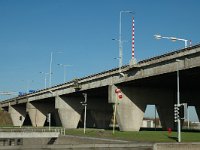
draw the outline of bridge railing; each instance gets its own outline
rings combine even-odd
[[[52,128],[43,127],[39,128],[41,127],[35,128],[37,127],[1,127],[0,130],[0,132],[57,132],[61,134],[59,135],[65,135],[65,128],[61,127],[50,127]]]

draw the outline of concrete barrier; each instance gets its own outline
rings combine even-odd
[[[60,133],[58,132],[0,132],[0,138],[53,138],[58,137]]]
[[[153,147],[153,150],[200,150],[200,143],[155,143]]]
[[[122,150],[126,149],[131,150],[152,150],[152,145],[138,146],[140,145],[130,144],[80,144],[76,145],[35,145],[17,146],[7,146],[1,147],[5,150],[9,149],[10,150],[18,150],[16,149],[24,150],[47,150],[45,149],[52,150],[85,150],[104,150]]]

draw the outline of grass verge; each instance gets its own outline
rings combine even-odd
[[[72,129],[70,130],[66,130],[66,135],[73,135],[89,137],[107,138],[112,139],[125,140],[129,141],[148,142],[176,142],[177,140],[177,134],[176,132],[172,132],[170,135],[167,131],[147,131],[131,132],[127,132],[115,131],[114,135],[112,132],[112,130],[102,130],[88,129],[86,130],[86,134],[83,134],[83,129],[76,129],[72,130]],[[200,132],[183,132],[181,133],[182,137],[182,142],[200,142]]]

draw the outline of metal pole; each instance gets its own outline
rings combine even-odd
[[[122,52],[123,54],[122,49],[122,39],[121,35],[122,37],[121,32],[122,32],[121,29],[122,31],[121,24],[121,16],[123,11],[120,11],[120,15],[119,28],[119,72],[121,72],[121,69],[123,60],[121,59],[123,59]]]
[[[49,132],[51,128],[51,113],[49,113],[48,115],[49,119],[48,117],[49,121]]]
[[[185,48],[187,48],[187,40],[183,40],[185,41]]]
[[[179,62],[177,59],[177,105],[179,108],[180,104],[180,96],[179,81],[179,71],[178,62]],[[181,142],[181,123],[180,116],[177,121],[177,125],[178,135],[178,142]]]
[[[26,93],[30,92],[29,91],[29,80],[27,80],[26,83]]]
[[[156,104],[155,106],[155,132],[156,130]]]
[[[115,128],[116,116],[116,100],[114,106],[113,121],[113,135],[115,132]]]
[[[84,113],[84,135],[86,132],[86,118],[87,112],[86,114],[87,110],[87,93],[83,93],[83,95],[85,99],[84,103],[82,103],[84,106],[84,110],[85,108]]]
[[[47,78],[45,73],[45,90],[47,86]]]
[[[87,105],[85,103],[85,107],[84,118],[84,135],[86,131],[86,117],[87,113],[86,115]]]
[[[189,106],[187,109],[187,114],[188,126],[188,130],[190,128],[189,121]]]
[[[49,78],[49,87],[51,87],[52,77],[52,66],[53,56],[53,52],[51,52],[50,65]]]
[[[66,67],[68,66],[64,65],[63,68],[64,66],[64,82],[66,82]]]

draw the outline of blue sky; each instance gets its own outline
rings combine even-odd
[[[81,77],[96,73],[114,68],[118,66],[118,61],[114,58],[118,57],[118,42],[111,39],[119,37],[119,12],[122,10],[130,10],[134,12],[135,22],[135,56],[138,61],[184,47],[184,42],[172,42],[168,40],[155,40],[153,35],[158,33],[168,36],[173,36],[186,39],[191,40],[193,44],[197,44],[200,38],[199,29],[200,24],[199,13],[199,8],[200,2],[197,0],[167,0],[163,1],[157,0],[119,0],[0,0],[0,69],[0,91],[26,91],[26,89],[42,89],[44,86],[44,76],[38,72],[49,72],[50,53],[54,51],[53,58],[53,71],[52,84],[56,85],[63,82],[63,67],[56,65],[60,63],[73,66],[67,68],[67,79],[68,81],[78,77]],[[122,40],[131,41],[131,32],[132,14],[122,14]],[[124,64],[128,64],[131,57],[131,42],[126,42],[123,46]],[[61,51],[64,53],[55,53]]]

